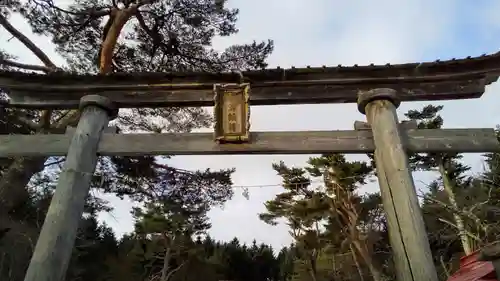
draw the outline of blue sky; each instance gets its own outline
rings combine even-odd
[[[269,60],[271,67],[306,66],[368,64],[373,62],[378,64],[457,58],[494,52],[500,49],[500,2],[492,0],[479,1],[453,0],[379,0],[375,1],[363,0],[338,1],[334,0],[229,0],[229,5],[240,8],[239,35],[215,40],[213,45],[219,49],[238,43],[269,39],[275,40],[275,51]],[[236,197],[222,209],[216,209],[211,212],[213,227],[209,233],[217,239],[228,240],[235,236],[248,243],[254,239],[280,247],[292,242],[285,226],[271,227],[258,220],[257,213],[264,211],[263,202],[270,199],[280,191],[279,187],[250,188],[250,199],[246,200],[241,194],[241,189],[236,190]],[[365,120],[352,104],[344,105],[316,105],[261,107],[252,108],[252,131],[321,130],[351,129],[354,120]],[[225,168],[237,167],[233,180],[235,185],[266,185],[280,183],[279,179],[271,168],[272,163],[282,160],[291,165],[303,165],[309,156],[277,155],[262,156],[192,156],[174,157],[169,163],[184,169]],[[488,88],[482,99],[444,102],[445,127],[493,127],[500,123],[499,85],[495,84]],[[100,217],[114,228],[118,234],[131,231],[133,223],[129,214],[130,202],[110,199],[115,209],[112,214],[105,214]],[[19,44],[10,38],[4,31],[0,30],[0,42],[8,51],[19,56],[21,62],[36,63],[36,59]],[[61,63],[48,39],[39,37],[31,37],[60,63]],[[465,160],[477,171],[481,169],[480,157],[469,155]],[[422,188],[433,176],[417,174],[415,178],[417,187]],[[403,103],[398,112],[403,113],[411,108],[417,108],[427,103]],[[13,19],[16,26],[30,35],[29,28],[19,19]],[[364,189],[373,192],[378,189],[377,184],[371,184]]]

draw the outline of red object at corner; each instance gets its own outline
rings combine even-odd
[[[495,269],[494,268],[492,262],[484,261],[478,261],[479,251],[473,253],[460,259],[460,266],[459,270],[452,275],[447,281],[499,281],[496,277]]]

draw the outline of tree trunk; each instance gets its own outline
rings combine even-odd
[[[310,269],[309,271],[311,278],[312,281],[317,281],[317,272],[316,263],[317,255],[311,254],[309,259],[309,263]]]
[[[29,198],[29,194],[26,187],[33,175],[39,172],[43,171],[45,162],[47,158],[45,157],[39,157],[33,158],[21,157],[15,159],[9,167],[7,171],[5,171],[0,179],[0,213],[5,214],[19,206],[23,205]]]
[[[352,244],[359,254],[367,266],[374,281],[381,281],[383,280],[381,271],[374,265],[374,261],[370,255],[367,251],[365,247],[363,247],[362,242],[356,239],[353,239]]]
[[[361,267],[359,262],[358,261],[355,250],[351,242],[350,247],[350,248],[353,260],[357,269],[361,281],[364,281],[364,276],[363,271]]]
[[[370,252],[367,250],[366,240],[362,240],[359,230],[357,229],[358,223],[358,215],[355,207],[352,203],[350,198],[351,194],[348,192],[344,191],[341,196],[339,196],[337,203],[337,207],[331,206],[332,210],[337,210],[338,214],[342,216],[350,225],[347,226],[351,241],[350,245],[351,249],[355,249],[364,262],[368,268],[372,276],[374,281],[379,281],[383,280],[383,275],[381,270],[379,270],[379,267],[375,265]]]
[[[163,262],[163,267],[161,273],[161,281],[168,281],[169,277],[170,277],[169,270],[170,272],[169,266],[171,254],[171,248],[169,244],[165,252],[165,256]]]
[[[5,211],[10,211],[13,207],[21,205],[27,197],[28,193],[26,187],[34,174],[43,171],[45,162],[47,157],[34,158],[18,157],[5,171],[0,179],[0,214],[4,214]],[[109,23],[110,27],[101,48],[99,65],[101,74],[111,73],[112,55],[118,38],[125,24],[137,10],[137,5],[133,5],[125,10],[118,10],[114,11],[114,16],[109,18]],[[52,127],[56,129],[65,129],[69,124],[78,122],[80,112],[77,110],[72,110],[61,120]]]
[[[465,226],[464,221],[460,214],[454,211],[453,215],[457,228],[458,232],[465,255],[469,255],[473,252],[473,248],[470,242]],[[443,180],[444,191],[446,192],[450,203],[453,209],[455,210],[459,210],[459,208],[454,191],[453,192],[453,187],[447,172],[442,163],[439,166],[439,171]]]

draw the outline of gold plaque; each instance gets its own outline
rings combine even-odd
[[[248,99],[249,101],[249,84],[228,84],[222,85],[218,84],[214,85],[215,99],[214,113],[215,119],[215,139],[221,143],[238,143],[247,142],[249,139],[249,129],[250,125],[249,118],[250,117]]]

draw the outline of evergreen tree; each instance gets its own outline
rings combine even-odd
[[[278,194],[274,200],[268,201],[264,204],[268,212],[259,215],[264,222],[271,224],[277,224],[276,219],[284,218],[290,228],[290,232],[296,243],[297,251],[300,257],[305,264],[310,280],[316,281],[317,275],[316,261],[324,241],[321,236],[321,224],[327,213],[328,205],[325,201],[324,194],[311,188],[311,181],[304,169],[287,167],[283,161],[278,164],[273,164],[273,167],[283,179],[283,185],[285,192]]]
[[[226,70],[265,67],[265,60],[274,47],[271,41],[231,46],[219,53],[210,46],[216,36],[229,36],[237,32],[236,23],[238,10],[225,7],[225,1],[197,0],[173,1],[124,1],[76,0],[62,6],[50,0],[18,1],[14,0],[3,5],[0,12],[0,26],[11,34],[14,40],[20,40],[40,61],[42,65],[27,65],[4,50],[0,50],[0,68],[8,70],[41,72],[49,75],[60,71],[97,74],[107,74],[111,72],[194,71],[222,71]],[[45,208],[51,197],[52,190],[41,191],[37,184],[41,178],[51,186],[57,179],[57,173],[65,157],[53,159],[21,157],[0,160],[0,230],[12,228],[3,242],[8,246],[27,237],[25,253],[17,247],[16,257],[20,261],[0,268],[7,273],[5,280],[22,280],[32,249],[39,227],[36,221],[43,217]],[[169,184],[171,193],[182,193],[181,188],[191,187],[213,195],[211,199],[222,202],[232,195],[231,190],[218,184],[221,176],[226,177],[227,171],[205,171],[186,176],[184,171],[165,165],[167,158],[151,157],[126,158],[122,157],[100,157],[92,187],[121,196],[127,195],[136,200],[148,201],[151,189],[168,181],[178,181]],[[171,132],[187,132],[195,128],[210,126],[211,116],[200,108],[157,108],[153,109],[136,109],[121,111],[116,123],[122,131]],[[63,133],[68,125],[75,125],[79,115],[77,111],[46,110],[42,111],[11,109],[2,108],[0,114],[0,133],[7,134]],[[51,37],[58,53],[66,60],[66,65],[60,66],[32,41],[9,21],[12,14],[21,15],[31,27],[34,34]],[[103,211],[105,202],[89,197],[89,204],[98,204]],[[27,213],[35,216],[25,224]],[[2,247],[0,254],[8,255],[7,248]],[[37,202],[44,202],[43,209],[38,209]],[[187,196],[192,189],[187,188],[183,196]],[[49,200],[35,201],[39,196]],[[44,171],[37,179],[32,176]],[[5,95],[1,93],[0,99],[6,99]]]
[[[468,255],[472,253],[474,249],[469,232],[468,228],[460,211],[462,207],[457,200],[457,189],[466,186],[469,179],[463,174],[471,168],[460,163],[461,155],[457,154],[433,153],[427,153],[423,154],[414,154],[409,157],[411,167],[415,170],[422,170],[429,171],[437,168],[441,178],[440,179],[443,189],[447,196],[447,200],[454,219],[454,224],[462,245],[465,254]],[[417,121],[418,129],[440,129],[443,124],[443,120],[439,113],[443,108],[443,106],[426,105],[422,110],[410,110],[405,115],[408,119]]]
[[[372,257],[373,250],[371,245],[366,238],[372,231],[370,228],[360,232],[361,218],[360,218],[362,198],[357,192],[360,186],[366,184],[367,178],[372,174],[373,170],[366,162],[356,161],[348,162],[343,154],[333,154],[311,159],[307,163],[311,166],[306,168],[312,176],[322,177],[325,185],[325,192],[328,197],[331,212],[327,226],[330,235],[334,235],[338,237],[338,232],[342,233],[343,240],[340,247],[347,245],[351,251],[353,260],[357,264],[361,263],[368,267],[371,277],[375,280],[382,280],[382,275],[381,268]],[[360,274],[363,274],[359,265]]]
[[[283,185],[285,191],[277,195],[275,199],[265,203],[267,213],[261,214],[260,218],[266,222],[274,224],[278,218],[286,219],[296,243],[296,252],[297,258],[294,264],[294,278],[319,281],[335,274],[335,266],[330,263],[336,263],[334,255],[346,252],[350,254],[361,278],[365,275],[362,268],[367,266],[374,280],[380,280],[382,273],[381,269],[372,258],[372,243],[366,238],[371,230],[360,230],[362,220],[368,221],[367,218],[360,219],[362,198],[357,193],[357,188],[366,183],[366,179],[372,174],[372,168],[364,162],[353,161],[349,163],[342,154],[333,154],[309,159],[306,169],[287,167],[283,162],[272,166],[283,179]],[[321,187],[312,187],[310,177],[320,178],[325,184]]]
[[[272,41],[231,46],[219,53],[210,46],[215,36],[230,36],[237,32],[236,24],[238,9],[227,8],[224,1],[202,0],[170,1],[123,1],[75,0],[65,6],[57,6],[52,0],[31,0],[26,2],[9,1],[0,14],[0,25],[26,46],[44,64],[35,66],[20,63],[4,52],[0,58],[0,65],[22,70],[39,71],[49,74],[58,71],[104,74],[116,72],[175,71],[217,71],[266,67],[265,60],[273,48]],[[200,108],[157,108],[153,109],[134,109],[121,112],[117,121],[122,130],[138,130],[154,132],[185,132],[196,128],[210,126],[210,116]],[[4,168],[0,180],[0,200],[6,209],[24,202],[25,198],[17,190],[25,188],[33,175],[44,170],[45,158],[16,158],[3,163]],[[69,125],[74,125],[79,116],[77,111],[55,111],[45,110],[24,118],[17,118],[15,123],[22,123],[36,132],[61,132]],[[66,59],[67,66],[58,66],[33,42],[8,21],[12,13],[19,14],[25,18],[35,34],[49,36],[56,47],[56,51]],[[115,162],[102,158],[97,173],[102,176],[98,183],[108,191],[113,191],[125,183],[148,180],[148,171],[142,171],[139,178],[126,181],[121,177],[109,177],[117,173]],[[144,163],[155,163],[149,157],[137,158]]]
[[[176,173],[164,177],[154,185],[142,190],[146,200],[145,208],[134,208],[134,215],[136,222],[136,233],[145,239],[149,240],[149,243],[143,245],[143,254],[150,257],[153,263],[156,258],[162,261],[161,271],[149,273],[154,276],[160,276],[158,280],[165,281],[172,280],[174,274],[188,263],[193,252],[192,250],[197,248],[192,238],[203,233],[211,227],[206,214],[212,206],[222,204],[232,195],[230,175],[233,170],[228,170],[211,178],[200,172],[194,174],[186,173],[180,175]],[[148,244],[154,246],[152,250],[148,249]],[[205,173],[211,173],[208,169]]]

